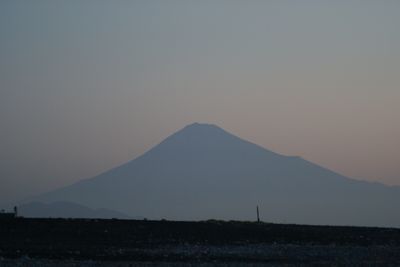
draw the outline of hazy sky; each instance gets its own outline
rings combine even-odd
[[[400,185],[400,1],[283,1],[227,1],[164,1],[28,1],[2,0],[0,8],[0,204],[15,200],[89,177],[136,157],[173,132],[194,121],[214,123],[235,134],[279,153],[300,156],[351,177]]]

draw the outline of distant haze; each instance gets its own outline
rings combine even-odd
[[[17,200],[75,182],[95,175],[138,156],[176,130],[195,121],[213,123],[244,138],[281,154],[297,155],[348,176],[360,179],[400,185],[400,15],[400,1],[217,1],[20,1],[0,1],[0,207]]]

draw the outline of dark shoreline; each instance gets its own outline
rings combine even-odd
[[[70,261],[77,262],[118,263],[122,264],[135,263],[172,263],[206,263],[259,264],[297,265],[306,264],[351,264],[400,265],[400,229],[389,228],[335,226],[315,226],[229,221],[206,221],[194,222],[172,221],[78,219],[39,219],[17,218],[8,220],[0,220],[0,263],[4,265],[20,260],[29,260],[32,264],[36,261],[44,260],[61,263]]]

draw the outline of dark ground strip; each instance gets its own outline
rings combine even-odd
[[[106,264],[112,262],[131,263],[135,262],[162,263],[224,263],[228,262],[238,264],[250,263],[290,264],[331,264],[350,265],[355,263],[374,265],[400,265],[400,229],[385,228],[289,225],[247,222],[228,222],[216,221],[194,222],[127,220],[44,219],[34,219],[18,218],[11,220],[0,220],[0,264],[5,265],[12,261],[28,259],[33,264],[34,260],[44,259],[61,263],[67,261],[87,262],[89,260],[100,261]]]

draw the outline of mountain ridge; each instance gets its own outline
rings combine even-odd
[[[22,205],[18,207],[18,215],[23,217],[32,218],[87,218],[100,219],[98,218],[110,219],[114,218],[119,219],[132,219],[132,217],[120,212],[113,210],[106,209],[102,208],[92,209],[85,206],[70,202],[60,201],[48,203],[47,204],[39,202],[30,202]]]

